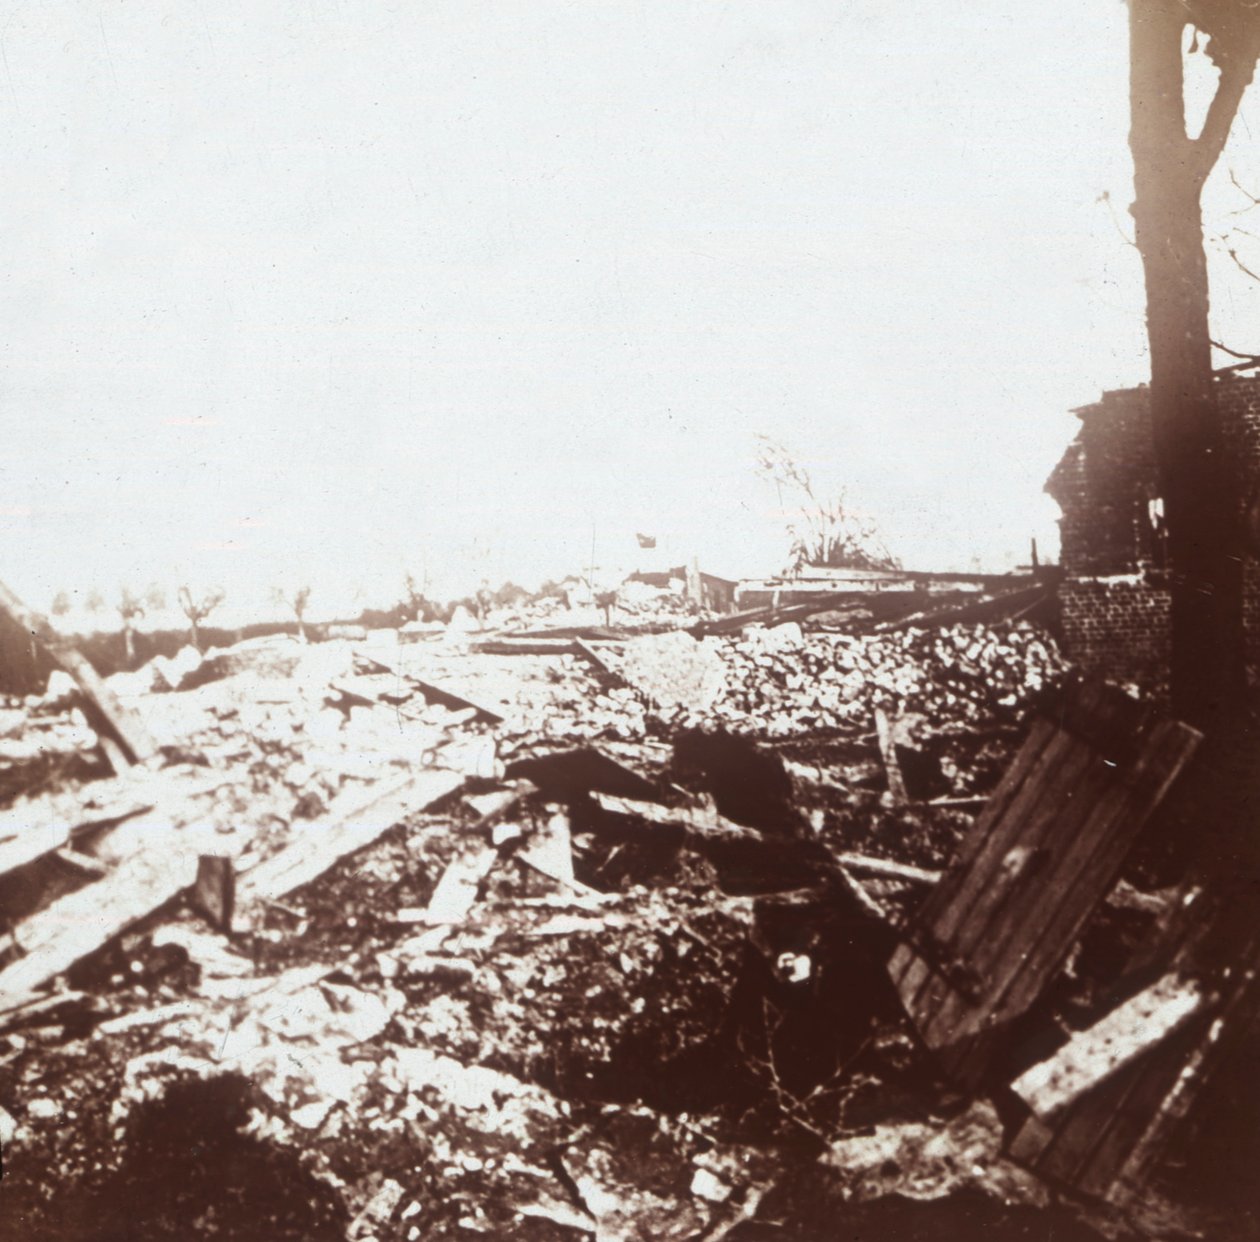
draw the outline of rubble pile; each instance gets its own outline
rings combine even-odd
[[[228,941],[186,916],[128,934],[76,980],[86,990],[0,1034],[8,1198],[0,1207],[33,1238],[65,1237],[65,1223],[79,1221],[82,1236],[201,1236],[292,1238],[467,1239],[472,1237],[686,1239],[753,1220],[765,1196],[803,1171],[798,1138],[818,1139],[789,1118],[792,1045],[767,1027],[801,1029],[814,984],[781,981],[781,944],[754,937],[755,903],[726,897],[703,881],[605,895],[539,871],[538,839],[562,812],[529,793],[487,838],[479,811],[487,792],[444,815],[417,818]],[[908,1162],[904,1185],[921,1197],[975,1187],[1038,1204],[1044,1197],[1001,1158],[987,1133],[984,1165],[960,1171],[941,1139],[928,1161]],[[894,1201],[904,1184],[883,1157],[879,1177],[845,1191],[851,1172],[807,1159],[814,1184],[794,1212],[840,1197]],[[494,838],[481,882],[455,911],[441,897],[448,880]],[[910,1144],[927,1126],[888,1118],[885,1145]],[[765,1139],[766,1107],[783,1121],[788,1141]]]
[[[1095,1242],[1093,1209],[1054,1207],[1045,1183],[1010,1158],[1005,1110],[946,1081],[887,970],[893,951],[935,951],[915,938],[915,914],[953,861],[978,806],[1027,730],[1027,709],[1067,671],[1051,640],[1033,625],[1011,624],[857,634],[781,625],[699,640],[682,631],[559,638],[494,655],[466,636],[325,641],[262,640],[202,654],[190,651],[108,679],[110,690],[152,737],[156,754],[102,779],[64,775],[55,788],[29,787],[0,816],[0,904],[11,934],[0,952],[0,1232],[37,1239],[220,1237],[405,1242],[508,1237],[540,1242],[834,1236],[837,1228],[893,1237],[926,1236],[942,1220],[981,1240],[1036,1233]],[[97,743],[81,692],[2,705],[0,743],[41,729],[86,753]],[[1053,1005],[1062,1030],[1094,974],[1074,966]],[[1156,928],[1163,906],[1139,901],[1124,925],[1133,944]],[[975,991],[968,964],[950,960],[932,977]],[[643,592],[644,616],[674,603]],[[1035,856],[1011,851],[1013,877]]]
[[[1067,666],[1045,632],[1029,624],[1019,622],[999,627],[976,625],[937,630],[908,630],[887,634],[857,634],[804,631],[794,622],[769,629],[755,628],[719,647],[728,671],[727,692],[698,724],[710,721],[732,728],[781,737],[796,732],[868,726],[875,708],[930,716],[937,728],[959,725],[977,727],[1018,718],[1019,711],[1061,677]]]
[[[752,626],[738,636],[694,639],[681,632],[641,637],[597,648],[603,667],[594,669],[578,655],[557,656],[550,688],[516,703],[507,713],[507,732],[516,738],[635,739],[665,735],[679,727],[708,727],[774,738],[869,729],[877,706],[899,716],[931,717],[935,733],[968,731],[1018,723],[1028,706],[1059,681],[1068,667],[1045,631],[1029,624],[958,626],[942,630],[909,630],[881,635],[804,630],[794,622],[771,627]]]

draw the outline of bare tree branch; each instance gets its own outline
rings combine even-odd
[[[1240,361],[1224,367],[1215,369],[1213,374],[1222,375],[1260,365],[1260,355],[1243,353],[1232,349],[1213,339],[1210,343],[1212,347]]]
[[[1232,168],[1229,172],[1230,181],[1249,201],[1248,205],[1230,213],[1232,215],[1239,215],[1247,213],[1255,207],[1260,205],[1260,197],[1255,196],[1239,182]]]
[[[1094,202],[1105,204],[1113,224],[1119,236],[1126,245],[1136,248],[1136,240],[1127,234],[1117,214],[1113,198],[1108,190],[1103,190]]]
[[[1195,164],[1195,178],[1200,185],[1205,181],[1215,165],[1228,138],[1229,132],[1244,94],[1254,75],[1256,60],[1255,49],[1243,48],[1226,57],[1221,57],[1218,63],[1219,77],[1216,91],[1210,105],[1199,137],[1190,144]]]
[[[1229,256],[1239,268],[1245,274],[1254,280],[1260,281],[1260,275],[1249,268],[1239,257],[1236,250],[1230,247],[1226,247]]]

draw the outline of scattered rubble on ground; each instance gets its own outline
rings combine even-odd
[[[1031,1043],[976,1088],[933,1051],[933,1029],[887,964],[908,944],[931,959],[964,916],[938,915],[930,946],[921,913],[975,869],[976,812],[1013,771],[1051,783],[1030,755],[1033,715],[1070,673],[1045,628],[1026,620],[830,629],[824,620],[752,625],[698,638],[651,592],[634,606],[668,632],[464,633],[458,628],[307,643],[272,637],[201,654],[191,649],[103,680],[118,709],[90,725],[93,690],[58,675],[43,695],[0,702],[0,901],[7,927],[0,963],[0,1218],[7,1236],[46,1238],[657,1239],[820,1238],[850,1227],[889,1237],[1137,1237],[1153,1218],[1104,1195],[1077,1195],[1011,1153],[1012,1133],[1065,1105],[1135,1060],[1090,1031],[1127,1031],[1122,1003],[1079,948],[1048,995]],[[1127,887],[1125,899],[1080,901],[1120,958],[1167,925],[1169,898]],[[988,886],[1034,882],[1040,859],[1015,828]],[[132,720],[156,751],[141,764],[100,746]],[[964,997],[975,996],[965,944],[932,966]],[[1168,983],[1150,1004],[1192,995],[1208,1013],[1209,986]],[[1169,1039],[1188,1039],[1198,1009],[1184,1005],[1164,1023]],[[1185,1237],[1201,1218],[1169,1208],[1160,1228]]]

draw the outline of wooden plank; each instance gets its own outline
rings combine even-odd
[[[578,637],[573,640],[573,646],[575,653],[580,655],[593,667],[602,673],[616,677],[620,680],[620,676],[608,663],[598,651],[582,638]]]
[[[967,1083],[978,1079],[1004,1025],[1026,1011],[1058,969],[1087,918],[1106,895],[1135,836],[1201,741],[1199,733],[1175,721],[1152,722],[1140,705],[1104,687],[1085,685],[1073,689],[1053,719],[1036,725],[991,802],[974,824],[957,864],[925,902],[918,924],[889,961],[890,976],[926,1044],[938,1052],[947,1071]],[[1115,729],[1137,730],[1117,739]]]
[[[654,803],[593,791],[591,797],[601,809],[609,813],[635,818],[657,826],[682,828],[702,836],[729,836],[761,840],[763,836],[759,831],[727,820],[712,808],[669,807]]]
[[[498,851],[483,839],[472,839],[465,850],[453,859],[443,872],[420,921],[433,926],[449,926],[461,924],[478,899],[482,885],[498,858]]]
[[[17,625],[28,632],[77,683],[87,700],[85,713],[93,727],[111,737],[121,748],[127,761],[135,763],[142,762],[157,754],[157,746],[137,715],[121,702],[88,661],[67,639],[56,632],[46,618],[30,609],[0,582],[0,610]]]
[[[1070,837],[1083,818],[1090,814],[1095,797],[1111,782],[1112,772],[1074,733],[1055,727],[1050,735],[1036,728],[1013,765],[1011,776],[974,826],[961,853],[960,862],[924,909],[922,922],[931,929],[934,939],[956,954],[967,954],[991,937],[993,921],[1009,905],[1012,891],[1020,892],[1031,868],[1045,869],[1046,855],[1042,852],[1053,837]],[[1098,699],[1089,687],[1085,689],[1091,707]]]
[[[169,819],[162,822],[165,832],[152,834],[146,848],[116,865],[105,878],[58,900],[16,926],[13,935],[24,956],[0,971],[0,1010],[7,998],[29,994],[195,884],[200,857],[217,838],[213,830],[171,825]],[[249,873],[237,888],[237,904],[282,896],[322,874],[344,856],[368,844],[408,814],[424,808],[461,786],[463,778],[445,770],[431,769],[372,790],[366,799],[350,809],[339,808],[321,819],[302,824],[300,838]]]
[[[176,896],[195,880],[198,850],[164,845],[116,867],[107,878],[64,896],[19,925],[13,934],[25,955],[0,971],[0,1009],[9,999],[31,993]]]
[[[1072,1104],[1061,1119],[1034,1119],[1018,1129],[1008,1148],[1011,1157],[1046,1180],[1072,1187],[1076,1192],[1103,1198],[1109,1197],[1129,1154],[1140,1144],[1144,1130],[1183,1074],[1188,1054],[1202,1036],[1202,1016],[1140,1056]]]
[[[572,639],[521,639],[503,638],[476,641],[471,646],[471,650],[478,654],[510,656],[559,656],[579,654]]]
[[[95,830],[118,825],[129,819],[153,810],[152,802],[126,800],[116,808],[87,813],[88,818],[77,819],[67,816],[59,819],[44,817],[43,822],[32,822],[32,816],[38,815],[42,807],[21,805],[6,812],[0,820],[0,876],[47,855],[62,849],[76,839]]]
[[[958,860],[926,902],[915,924],[927,934],[925,951],[908,944],[895,951],[889,969],[908,1012],[918,1020],[928,1020],[950,986],[940,967],[942,961],[959,957],[954,942],[959,930],[974,919],[975,935],[981,935],[989,914],[1001,898],[1001,890],[990,888],[990,880],[1018,843],[1027,823],[1036,828],[1036,815],[1051,812],[1052,805],[1045,795],[1045,786],[1066,769],[1071,777],[1083,759],[1078,743],[1043,721],[1037,723],[990,804],[985,808],[965,840]],[[933,1041],[929,1033],[929,1047],[945,1041]]]
[[[1026,1070],[1010,1087],[1037,1114],[1046,1118],[1065,1107],[1181,1027],[1204,1008],[1210,998],[1201,984],[1174,971],[1122,1003],[1086,1030],[1075,1033],[1054,1056]]]
[[[473,709],[480,720],[492,724],[502,723],[504,718],[501,713],[469,699],[462,695],[423,679],[401,666],[398,662],[389,660],[380,651],[356,649],[355,655],[365,662],[404,679],[419,689],[428,700],[455,710]]]
[[[1034,935],[1022,950],[1019,974],[1012,974],[995,1018],[1004,1022],[1023,1012],[1036,998],[1042,985],[1058,968],[1091,913],[1112,886],[1137,835],[1197,747],[1202,735],[1177,721],[1160,726],[1148,752],[1131,778],[1114,790],[1114,802],[1109,798],[1081,835],[1088,848],[1078,847],[1036,892],[1034,903],[1027,909],[1027,924]]]
[[[85,1009],[92,1005],[92,998],[83,992],[66,991],[50,994],[36,993],[23,996],[12,996],[0,1003],[0,1032],[17,1026],[31,1025],[64,1006],[82,1005]]]
[[[1074,890],[1059,882],[1062,874],[1078,875],[1075,854],[1092,850],[1095,835],[1112,827],[1116,809],[1123,809],[1110,770],[1081,743],[1074,743],[1080,752],[1081,767],[1062,773],[1072,784],[1055,796],[1048,790],[1042,808],[1002,860],[1000,868],[986,877],[986,899],[969,910],[966,923],[949,943],[950,951],[964,959],[976,979],[980,995],[966,997],[940,983],[928,1038],[935,1047],[975,1034],[995,1021],[998,1003],[1013,975],[1033,971],[1027,959],[1040,934],[1038,919],[1056,917],[1063,902],[1068,908],[1068,927],[1075,927],[1102,897],[1115,875],[1089,877],[1089,882]],[[1060,954],[1067,954],[1074,936],[1070,933],[1047,943]],[[1038,971],[1028,986],[1036,995],[1046,978]]]
[[[836,856],[839,863],[848,870],[876,878],[929,886],[937,884],[941,878],[942,872],[922,868],[889,860],[848,852],[841,852]]]
[[[430,769],[373,787],[353,808],[335,807],[321,819],[291,826],[295,839],[278,854],[244,874],[237,886],[237,909],[259,901],[279,899],[319,877],[347,855],[363,848],[408,816],[422,810],[463,786],[463,776],[444,769]]]
[[[1250,1054],[1260,1017],[1260,946],[1254,933],[1242,937],[1235,965],[1223,976],[1229,990],[1214,1004],[1207,1004],[1150,1050],[1074,1100],[1052,1118],[1031,1118],[1013,1135],[1008,1154],[1042,1177],[1120,1206],[1142,1195],[1152,1168],[1173,1133],[1184,1124],[1193,1105],[1223,1064],[1237,1064]],[[1197,950],[1197,939],[1192,931],[1179,958],[1192,960]],[[1180,938],[1186,931],[1179,922],[1172,929]]]

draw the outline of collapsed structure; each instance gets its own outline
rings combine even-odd
[[[1045,489],[1062,510],[1059,596],[1065,649],[1085,669],[1125,680],[1149,681],[1168,666],[1170,650],[1170,594],[1168,589],[1163,508],[1153,448],[1148,388],[1107,391],[1097,403],[1074,410],[1082,423],[1077,435],[1049,478]],[[1229,458],[1236,468],[1242,502],[1249,512],[1260,497],[1260,375],[1231,373],[1217,378],[1217,397]],[[1260,664],[1260,565],[1250,559],[1244,567],[1244,621],[1248,662]]]
[[[1038,619],[1050,593],[1046,582],[933,583],[904,574],[708,616],[662,599],[637,626],[516,622],[500,632],[382,631],[310,644],[279,636],[167,658],[110,677],[54,678],[45,694],[9,698],[0,717],[0,757],[8,771],[0,817],[0,898],[9,938],[0,955],[0,1221],[13,1236],[311,1238],[740,1239],[777,1226],[799,1237],[833,1236],[837,1221],[896,1237],[950,1230],[997,1240],[1040,1223],[1071,1240],[1164,1222],[1200,1229],[1214,1208],[1162,1193],[1168,1160],[1258,1005],[1250,974],[1200,953],[1203,893],[1154,890],[1129,855],[1144,825],[1194,754],[1199,735],[1104,687],[1078,684]],[[64,667],[85,672],[66,643],[26,616]]]

